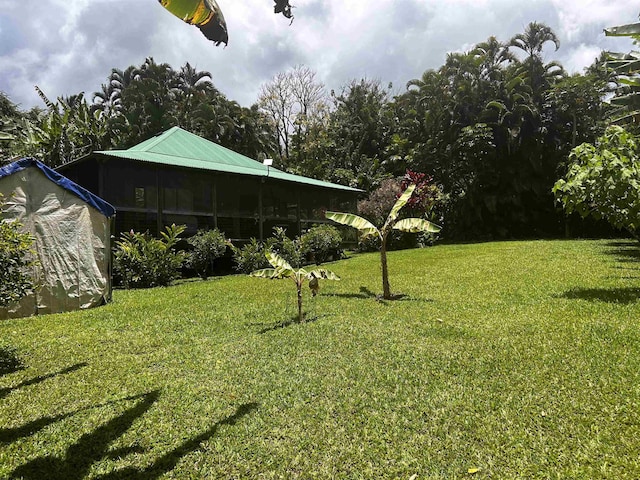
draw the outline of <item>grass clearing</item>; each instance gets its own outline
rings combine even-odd
[[[311,321],[304,324],[289,323],[296,315],[295,290],[288,280],[270,281],[240,275],[185,283],[168,288],[115,292],[113,304],[89,311],[0,322],[0,343],[17,347],[27,368],[0,376],[0,478],[288,478],[463,478],[640,478],[640,261],[635,244],[622,241],[535,241],[443,246],[389,253],[391,290],[408,295],[395,302],[376,302],[374,296],[381,291],[378,254],[361,255],[329,266],[343,281],[322,283],[321,295],[312,299],[305,290],[305,308]]]

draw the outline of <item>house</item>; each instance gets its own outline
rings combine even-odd
[[[289,236],[295,236],[314,224],[326,222],[324,210],[355,211],[357,197],[362,191],[357,189],[287,173],[237,153],[177,127],[173,128],[126,150],[98,151],[60,167],[58,171],[114,205],[118,212],[115,229],[117,233],[130,230],[150,232],[157,235],[166,226],[174,223],[187,225],[187,233],[195,233],[198,229],[219,228],[230,239],[243,241],[253,237],[262,239],[270,235],[274,226],[285,227]]]
[[[37,288],[18,303],[7,308],[0,308],[0,318],[17,317],[37,314],[62,312],[98,306],[110,300],[112,288],[111,279],[111,230],[115,209],[105,201],[34,159],[25,158],[0,168],[0,192],[6,205],[2,213],[3,221],[17,220],[32,237],[35,260],[32,276]]]

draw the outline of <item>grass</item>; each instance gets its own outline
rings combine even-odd
[[[378,255],[362,255],[330,265],[344,281],[323,283],[320,295],[313,300],[304,292],[309,321],[301,325],[290,321],[296,314],[294,283],[235,276],[183,283],[166,289],[115,292],[113,304],[89,311],[0,322],[0,344],[16,347],[26,367],[0,376],[0,477],[132,479],[179,478],[389,478],[410,479],[491,478],[640,478],[640,261],[634,244],[608,241],[537,241],[444,246],[389,254],[391,290],[407,294],[402,300],[384,303],[373,298],[381,290]]]

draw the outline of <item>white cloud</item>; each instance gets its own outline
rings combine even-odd
[[[277,73],[302,63],[315,70],[328,87],[337,89],[349,80],[367,77],[393,82],[397,89],[429,68],[437,68],[444,62],[447,52],[468,50],[493,35],[504,41],[523,30],[530,21],[541,21],[551,26],[561,39],[560,52],[547,51],[548,60],[558,59],[571,71],[580,71],[589,64],[602,48],[624,51],[632,48],[626,39],[606,39],[602,33],[603,27],[635,21],[639,8],[636,0],[531,0],[526,3],[500,0],[293,0],[295,19],[292,25],[282,15],[273,15],[272,0],[219,0],[229,28],[229,44],[227,48],[216,47],[195,28],[185,24],[150,0],[0,0],[0,89],[24,107],[41,104],[32,87],[37,83],[52,97],[85,91],[89,95],[100,88],[113,67],[123,69],[132,64],[139,65],[149,56],[178,68],[188,61],[199,69],[211,71],[215,85],[230,98],[246,106],[255,101],[261,84]],[[24,11],[39,12],[35,15],[24,15]]]

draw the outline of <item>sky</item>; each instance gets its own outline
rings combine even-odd
[[[148,56],[177,70],[187,62],[199,70],[210,72],[215,86],[230,99],[246,107],[256,102],[262,85],[279,73],[301,64],[313,69],[328,89],[337,91],[351,80],[365,78],[393,84],[394,93],[401,93],[409,80],[420,77],[425,70],[438,68],[444,63],[447,53],[468,51],[492,35],[505,42],[534,21],[545,23],[557,34],[561,45],[557,52],[551,45],[544,52],[546,61],[557,60],[571,73],[582,72],[603,50],[628,51],[633,47],[628,39],[604,37],[603,28],[638,21],[640,2],[635,0],[292,0],[295,18],[292,24],[281,15],[273,15],[273,0],[217,0],[226,20],[229,34],[229,46],[214,46],[197,28],[187,25],[167,11],[155,0],[0,0],[0,90],[24,110],[36,106],[45,107],[33,88],[36,84],[51,98],[85,92],[88,99],[106,82],[112,68],[124,69],[130,65],[140,66]]]

